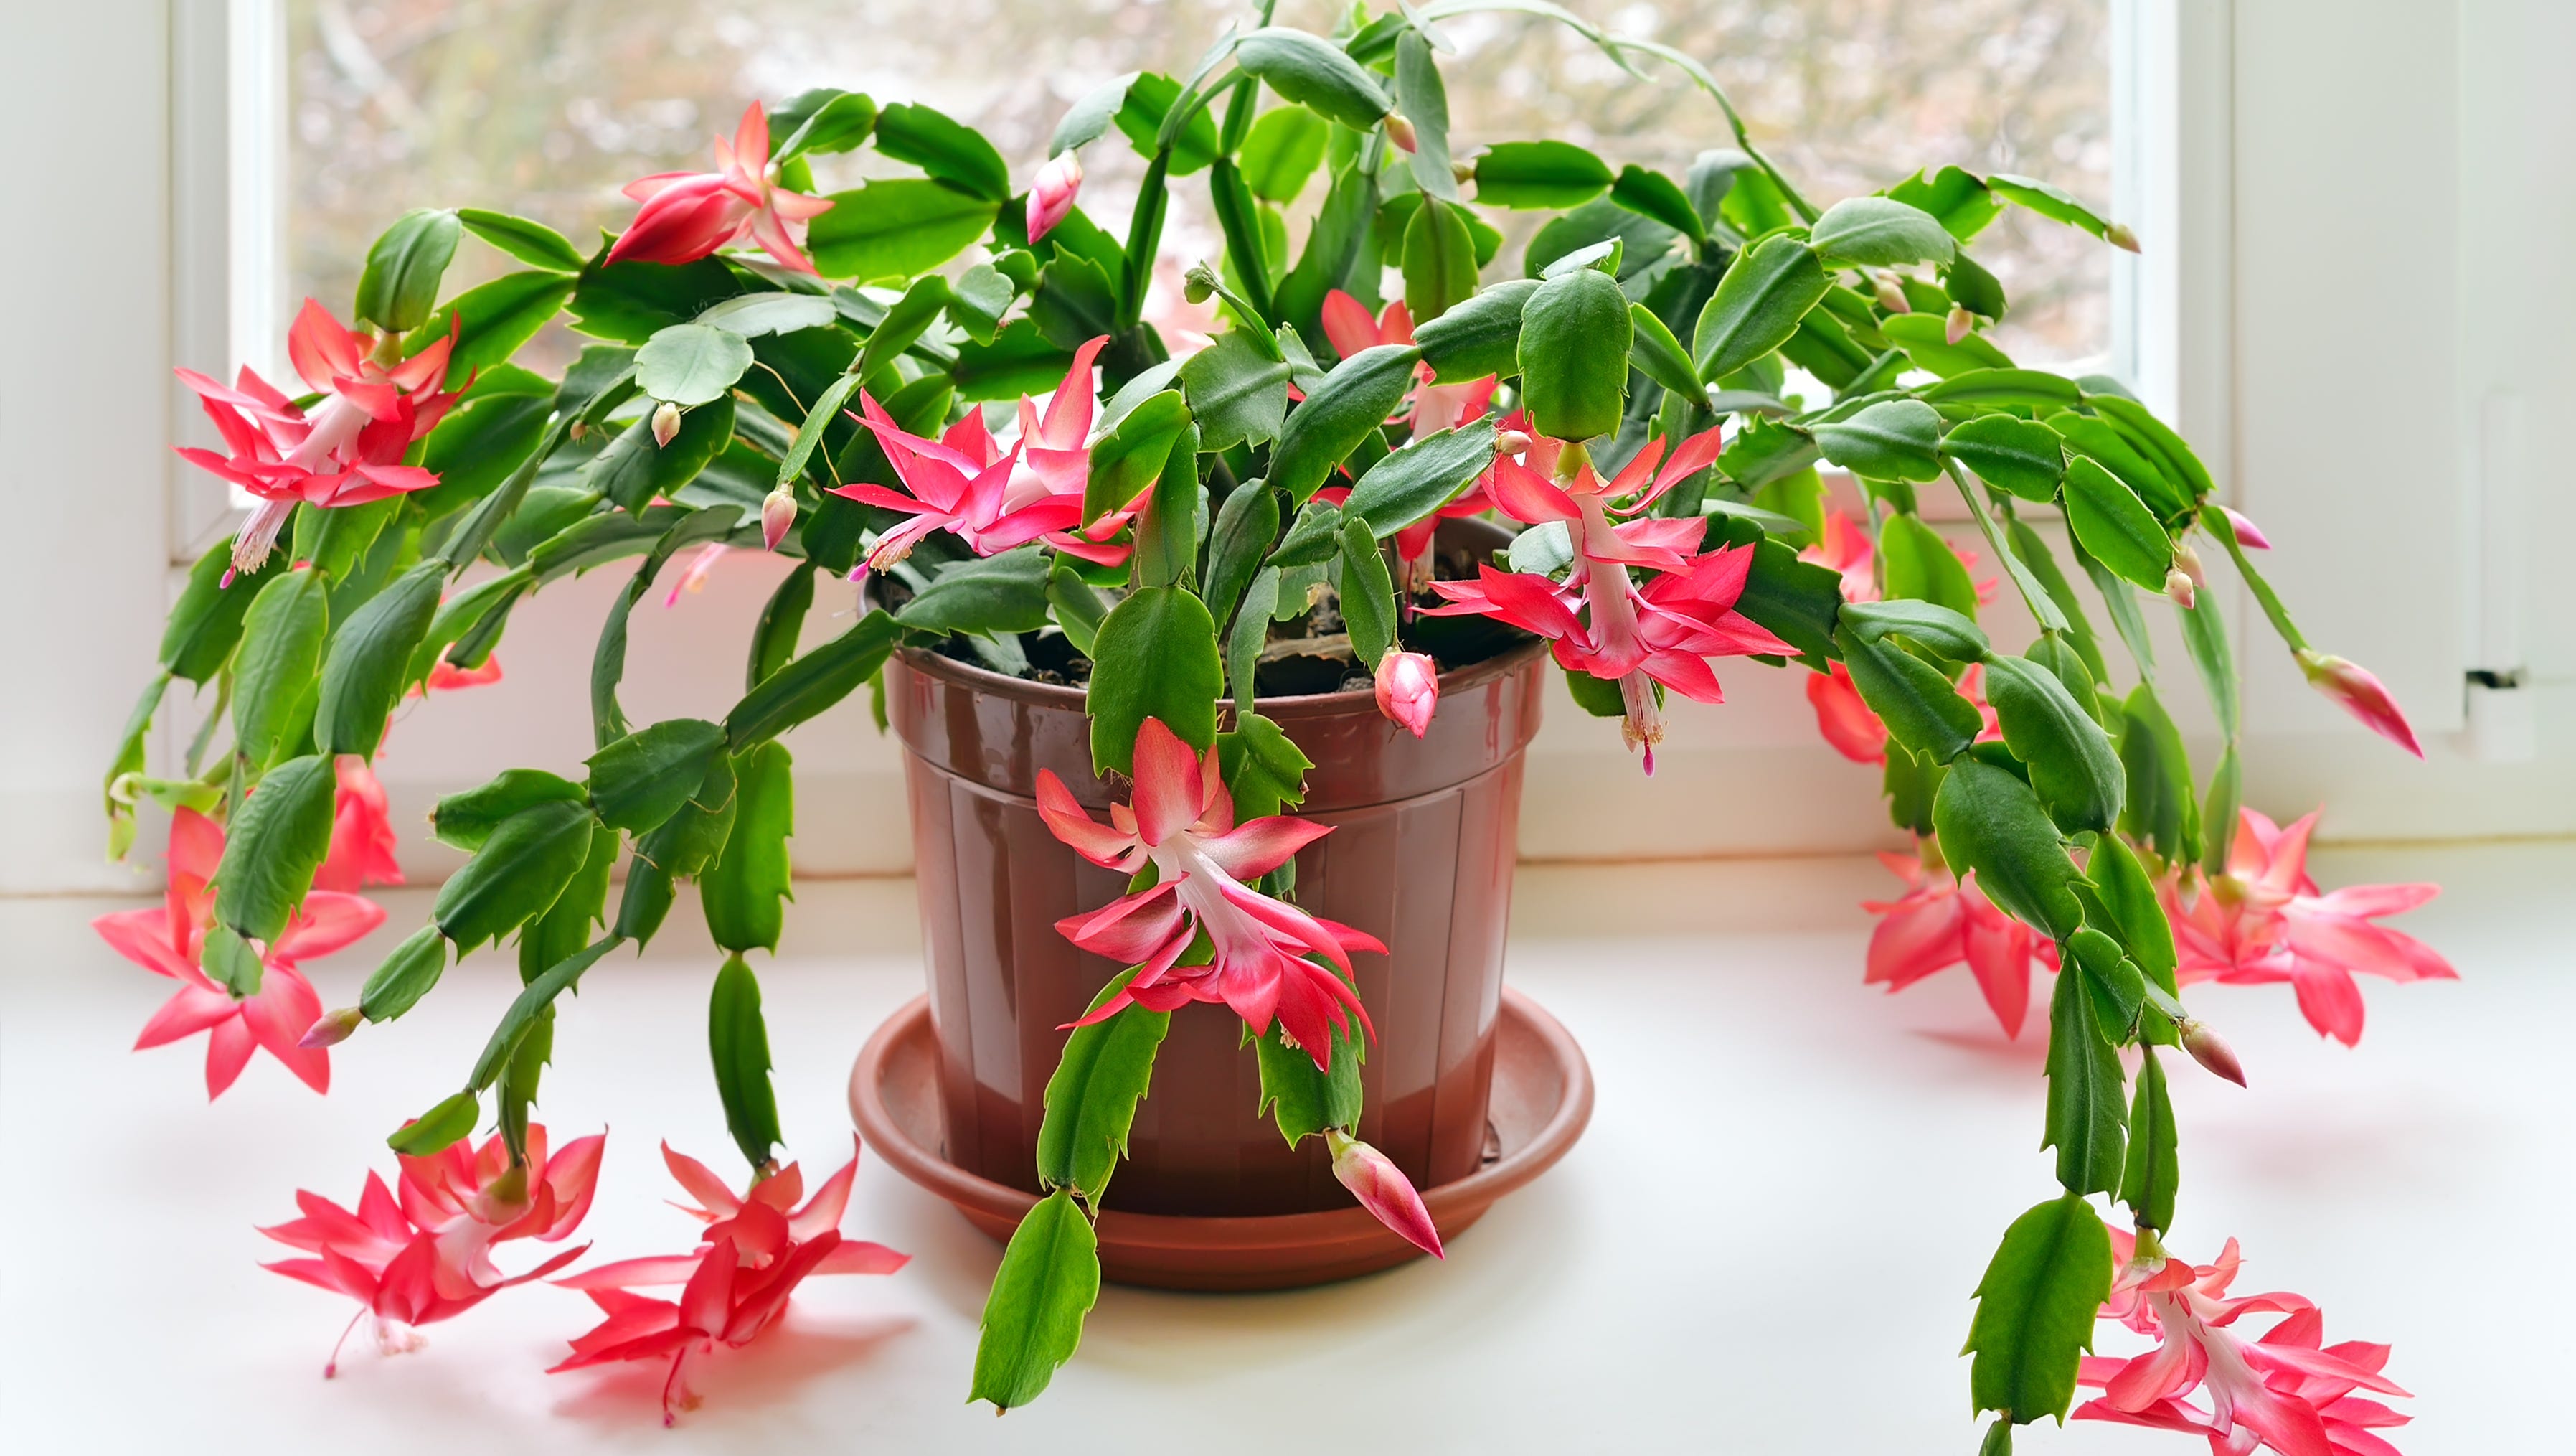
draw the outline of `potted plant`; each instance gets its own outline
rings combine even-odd
[[[640,179],[633,223],[589,254],[537,222],[469,208],[406,214],[371,249],[349,328],[309,302],[288,341],[307,395],[187,373],[225,444],[186,454],[259,500],[237,536],[194,569],[107,788],[118,852],[146,796],[174,808],[170,907],[100,928],[183,989],[146,1041],[210,1030],[210,1087],[263,1044],[322,1087],[330,1045],[416,1005],[456,957],[515,936],[524,988],[449,1098],[393,1131],[403,1188],[272,1231],[317,1257],[289,1267],[400,1326],[459,1312],[508,1282],[483,1250],[579,1225],[598,1142],[548,1152],[529,1115],[563,994],[612,951],[650,941],[688,879],[719,947],[708,1037],[750,1191],[672,1154],[708,1228],[695,1253],[574,1273],[609,1315],[566,1363],[669,1357],[756,1336],[809,1273],[887,1271],[902,1257],[837,1235],[849,1168],[814,1191],[783,1167],[752,951],[778,942],[794,808],[785,732],[864,688],[907,745],[950,1162],[1018,1192],[971,1388],[1005,1410],[1034,1398],[1073,1349],[1102,1274],[1095,1225],[1123,1207],[1175,1219],[1361,1207],[1395,1235],[1329,1273],[1441,1246],[1431,1202],[1483,1161],[1521,751],[1551,670],[1652,769],[1667,693],[1718,702],[1720,658],[1803,672],[1829,741],[1882,769],[1895,820],[1918,838],[1870,968],[1893,986],[1964,959],[2017,1031],[2035,964],[2054,966],[2045,1131],[2059,1191],[2011,1225],[1978,1292],[1971,1385],[1994,1451],[2091,1382],[2107,1388],[2079,1414],[2203,1431],[2234,1449],[2377,1450],[2384,1347],[2326,1345],[2304,1299],[2226,1296],[2234,1249],[2203,1267],[2164,1254],[2178,1175],[2164,1051],[2241,1081],[2227,1048],[2181,1001],[2187,981],[2441,975],[2438,956],[2371,922],[2414,892],[2324,895],[2300,868],[2305,835],[2239,812],[2234,667],[2203,559],[2223,555],[2314,683],[2409,749],[2405,720],[2366,671],[2310,649],[2246,552],[2268,543],[2220,502],[2190,446],[2113,380],[2017,367],[1986,335],[2009,304],[1969,245],[2009,205],[2135,249],[2129,233],[2046,183],[1942,167],[1819,209],[1752,146],[1707,71],[1672,49],[1579,28],[1621,65],[1674,65],[1719,105],[1734,136],[1677,178],[1558,142],[1452,138],[1436,56],[1451,3],[1352,18],[1331,37],[1264,24],[1225,33],[1191,77],[1125,76],[1075,105],[1025,191],[989,142],[936,110],[825,89],[748,111],[709,172]],[[403,694],[484,676],[517,604],[565,575],[635,560],[591,663],[596,750],[579,780],[519,767],[437,806],[436,833],[474,855],[348,1008],[324,1012],[294,962],[382,918],[352,892],[393,877],[370,761]],[[630,722],[619,701],[630,612],[670,569],[698,572],[726,549],[794,559],[752,636],[744,695],[722,721]],[[2170,599],[2229,742],[2201,781],[2146,674],[2127,692],[2034,517],[2050,514],[2141,665],[2144,593]],[[1203,185],[1225,241],[1181,286],[1209,338],[1192,351],[1151,315],[1169,195]],[[1922,492],[1955,495],[2039,635],[2015,652],[1982,629],[1970,568],[1919,511]],[[215,720],[175,772],[147,773],[144,735],[171,680],[217,690]],[[1079,208],[1084,148],[1126,143],[1147,163],[1123,236]],[[864,581],[866,614],[828,642],[797,650],[820,573]],[[441,277],[467,233],[525,266],[441,302]],[[511,361],[557,317],[596,341],[557,379]],[[816,163],[866,146],[914,171],[821,196]],[[2164,1343],[2128,1365],[2084,1361],[2098,1311]],[[1493,209],[1553,212],[1506,278]],[[1857,480],[1866,521],[1827,507],[1823,467]],[[1293,245],[1283,210],[1312,188],[1322,205]],[[2287,1316],[2260,1342],[2229,1327],[2264,1310]]]

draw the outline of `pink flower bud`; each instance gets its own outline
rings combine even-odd
[[[766,549],[775,551],[796,520],[797,508],[793,494],[784,487],[776,488],[764,498],[761,513],[762,534]]]
[[[2204,567],[2195,550],[2186,543],[2175,545],[2173,554],[2174,566],[2189,578],[2195,589],[2206,590],[2207,582]]]
[[[2242,1087],[2247,1084],[2242,1067],[2232,1049],[2224,1039],[2204,1024],[2194,1021],[2185,1021],[2181,1026],[2183,1049],[2203,1068]]]
[[[2375,675],[2346,659],[2300,647],[2293,655],[2312,686],[2339,704],[2370,729],[2421,759],[2423,752],[2401,709]]]
[[[2169,570],[2165,583],[2165,594],[2181,608],[2188,610],[2195,606],[2196,596],[2195,584],[2189,574],[2178,566]]]
[[[1386,717],[1409,729],[1418,740],[1423,736],[1435,712],[1438,690],[1436,668],[1430,656],[1389,648],[1375,670],[1374,685],[1376,703]]]
[[[682,419],[681,411],[676,404],[666,401],[658,405],[652,416],[651,429],[657,447],[667,447],[679,431]]]
[[[1954,346],[1962,342],[1974,329],[1974,315],[1963,306],[1954,305],[1947,315],[1945,329],[1945,341]]]
[[[1873,275],[1874,292],[1880,305],[1892,314],[1911,313],[1911,305],[1899,279],[1891,273],[1880,272]]]
[[[2271,544],[2265,534],[2248,518],[2232,508],[2220,507],[2232,525],[2238,544],[2247,549],[2270,549]]]
[[[1045,236],[1072,211],[1084,177],[1084,171],[1077,152],[1068,150],[1049,160],[1040,170],[1031,186],[1028,203],[1028,238],[1033,242]]]
[[[1392,1231],[1436,1257],[1445,1257],[1436,1229],[1418,1193],[1402,1171],[1379,1150],[1336,1129],[1324,1130],[1335,1176],[1373,1216]]]
[[[1518,456],[1526,453],[1534,444],[1533,438],[1525,432],[1514,429],[1505,429],[1497,431],[1496,446],[1498,455]]]
[[[1398,148],[1408,153],[1414,153],[1418,147],[1418,139],[1413,124],[1402,115],[1390,112],[1384,122],[1389,141]]]
[[[298,1043],[299,1047],[310,1050],[334,1046],[347,1039],[362,1022],[362,1011],[356,1007],[346,1007],[323,1014],[304,1033]]]
[[[2115,246],[2135,254],[2142,251],[2139,241],[2132,230],[2124,224],[2113,223],[2107,227],[2104,236],[2106,241]]]

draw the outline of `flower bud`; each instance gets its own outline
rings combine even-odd
[[[1054,157],[1042,167],[1033,182],[1028,196],[1027,234],[1031,243],[1041,239],[1072,211],[1085,175],[1077,151],[1067,150]]]
[[[1185,301],[1193,305],[1202,304],[1215,295],[1221,280],[1202,262],[1190,268],[1184,276],[1183,285],[1183,296]]]
[[[1954,305],[1947,315],[1945,329],[1945,341],[1955,347],[1974,331],[1974,315],[1963,306]]]
[[[1900,279],[1892,273],[1881,271],[1872,275],[1875,295],[1881,306],[1892,314],[1911,313],[1911,306]]]
[[[2104,236],[2106,241],[2115,246],[2135,254],[2142,251],[2139,241],[2132,230],[2124,224],[2113,223],[2107,227]]]
[[[2196,602],[2195,584],[2189,574],[2177,566],[2169,570],[2164,586],[2165,594],[2179,607],[2189,611]]]
[[[2243,1069],[2232,1049],[2224,1039],[2204,1024],[2194,1021],[2185,1021],[2180,1026],[2182,1048],[2203,1068],[2242,1087],[2247,1085]]]
[[[347,1039],[362,1022],[361,1008],[351,1006],[328,1012],[318,1018],[303,1034],[298,1043],[300,1048],[310,1050],[334,1046]]]
[[[2174,566],[2189,578],[2195,589],[2205,590],[2207,586],[2205,571],[2196,551],[2186,543],[2178,543],[2174,548],[2173,554]]]
[[[1390,112],[1383,122],[1390,143],[1407,153],[1414,153],[1418,148],[1418,138],[1413,124],[1402,115]]]
[[[659,404],[652,415],[651,428],[657,448],[666,448],[679,431],[682,419],[681,411],[676,404],[666,401]]]
[[[1435,1257],[1445,1257],[1437,1231],[1417,1191],[1398,1167],[1379,1150],[1336,1129],[1326,1128],[1325,1135],[1335,1177],[1353,1194],[1360,1204],[1389,1229]]]
[[[2259,527],[2244,515],[2233,509],[2221,506],[2221,510],[2230,522],[2239,546],[2249,549],[2269,549],[2271,544]]]
[[[1452,169],[1453,179],[1462,186],[1474,181],[1477,174],[1476,162],[1464,160],[1453,160]]]
[[[1386,717],[1410,730],[1417,739],[1422,738],[1435,712],[1438,690],[1436,668],[1431,658],[1421,653],[1403,651],[1390,647],[1374,670],[1374,689],[1377,705]]]
[[[2349,660],[2301,647],[2293,656],[2311,684],[2368,727],[2419,758],[2424,755],[2403,713],[2376,676]]]
[[[775,551],[794,524],[797,514],[797,505],[791,492],[783,486],[772,490],[764,499],[761,512],[762,535],[766,549]]]
[[[1498,430],[1496,437],[1497,455],[1517,456],[1524,454],[1532,447],[1533,439],[1528,433],[1515,429]]]

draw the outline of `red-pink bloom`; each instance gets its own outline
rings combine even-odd
[[[1083,344],[1042,415],[1032,399],[1021,401],[1019,438],[1006,448],[991,436],[979,411],[972,411],[935,441],[904,432],[867,392],[861,394],[863,422],[881,442],[904,489],[862,481],[834,488],[834,493],[911,517],[879,538],[866,559],[870,569],[882,569],[904,559],[924,536],[940,529],[954,533],[979,555],[992,555],[1045,536],[1056,547],[1099,561],[1123,561],[1131,547],[1106,543],[1133,513],[1125,506],[1078,532],[1088,467],[1087,439],[1096,408],[1091,362],[1107,341],[1106,335]]]
[[[1409,729],[1417,739],[1423,736],[1434,714],[1438,693],[1437,669],[1431,658],[1421,653],[1405,652],[1390,648],[1374,671],[1374,691],[1377,704],[1385,716]]]
[[[373,352],[374,336],[346,328],[309,297],[288,333],[289,360],[308,388],[324,396],[311,416],[246,366],[231,388],[190,369],[174,371],[194,393],[225,442],[224,453],[182,446],[178,454],[256,497],[261,502],[236,535],[232,559],[234,571],[254,570],[265,561],[294,506],[301,501],[321,508],[361,504],[437,484],[433,472],[401,462],[406,449],[436,426],[457,397],[441,390],[453,342],[452,333],[409,358],[388,364]]]
[[[718,170],[704,173],[673,172],[649,175],[625,186],[624,194],[640,204],[634,220],[609,251],[608,262],[634,261],[670,264],[691,263],[748,237],[782,266],[809,274],[815,269],[802,250],[807,221],[832,207],[834,202],[777,187],[769,159],[771,143],[765,110],[756,100],[746,109],[730,142],[719,136],[712,144]]]
[[[1799,553],[1799,559],[1837,572],[1842,578],[1841,590],[1844,601],[1856,603],[1874,602],[1880,597],[1875,577],[1875,548],[1866,530],[1846,512],[1833,510],[1826,513],[1820,540]]]
[[[1585,461],[1557,482],[1525,462],[1497,458],[1487,486],[1496,508],[1524,524],[1562,523],[1574,558],[1564,581],[1481,566],[1475,582],[1435,581],[1431,587],[1448,602],[1425,615],[1483,614],[1551,639],[1559,665],[1619,684],[1624,702],[1623,735],[1631,748],[1644,745],[1647,772],[1664,731],[1655,692],[1657,683],[1703,703],[1724,701],[1709,657],[1755,653],[1793,654],[1797,650],[1735,609],[1753,562],[1749,545],[1695,554],[1707,524],[1705,517],[1659,517],[1642,514],[1662,494],[1715,461],[1720,433],[1711,428],[1666,454],[1667,441],[1652,440],[1612,479],[1604,483]],[[1529,460],[1548,460],[1558,452],[1533,443]],[[1632,566],[1654,574],[1642,588],[1629,573]]]
[[[2016,1039],[2027,1014],[2033,963],[2057,967],[2055,946],[1993,905],[1975,883],[1973,872],[1961,878],[1943,866],[1927,864],[1921,855],[1880,854],[1881,861],[1907,882],[1907,892],[1896,902],[1864,902],[1863,909],[1882,917],[1871,938],[1864,984],[1886,984],[1891,994],[1952,965],[1966,963],[2005,1034]]]
[[[424,691],[452,691],[484,685],[501,680],[503,670],[497,655],[487,657],[483,663],[473,668],[460,668],[451,663],[442,655],[434,664],[424,686]]]
[[[1027,236],[1032,243],[1045,236],[1073,210],[1085,175],[1077,151],[1069,149],[1051,159],[1041,167],[1029,190],[1027,205]]]
[[[1114,804],[1109,826],[1094,822],[1052,771],[1040,770],[1036,806],[1053,835],[1093,862],[1131,875],[1151,864],[1157,883],[1099,909],[1061,919],[1056,928],[1081,949],[1139,969],[1118,995],[1073,1025],[1095,1023],[1133,1003],[1168,1011],[1192,1001],[1223,1002],[1256,1033],[1266,1032],[1275,1018],[1291,1043],[1306,1050],[1320,1069],[1329,1066],[1332,1032],[1349,1030],[1349,1014],[1369,1021],[1348,981],[1351,951],[1386,952],[1375,938],[1255,891],[1245,883],[1279,866],[1330,828],[1310,819],[1274,815],[1237,824],[1214,749],[1199,756],[1156,718],[1142,723],[1135,748],[1133,804]],[[1202,932],[1209,939],[1211,959],[1203,964],[1178,964]]]
[[[402,885],[405,881],[397,859],[399,840],[389,818],[387,795],[365,758],[351,754],[335,759],[336,789],[334,826],[327,856],[313,882],[317,889],[352,894],[370,885]]]
[[[208,1031],[206,1082],[210,1100],[233,1084],[257,1047],[264,1047],[316,1092],[328,1091],[330,1072],[327,1051],[298,1044],[322,1012],[318,996],[296,966],[300,960],[338,950],[364,936],[384,919],[384,910],[357,895],[312,890],[275,943],[265,948],[260,990],[239,1001],[203,973],[199,958],[216,899],[209,883],[222,856],[225,832],[210,819],[182,807],[173,816],[164,907],[99,915],[91,924],[98,934],[128,960],[181,983],[180,988],[149,1020],[135,1044],[137,1051]]]
[[[2164,895],[2177,940],[2179,982],[2214,979],[2231,984],[2292,982],[2301,1011],[2320,1033],[2354,1046],[2363,1030],[2364,1002],[2352,973],[2366,972],[2402,982],[2458,977],[2442,956],[2411,937],[2371,922],[2421,906],[2440,892],[2435,884],[2365,885],[2323,894],[2303,864],[2317,814],[2311,813],[2284,829],[2253,809],[2244,809],[2224,873],[2212,877],[2185,906],[2178,886],[2168,882]]]
[[[1410,421],[1415,439],[1453,428],[1484,415],[1499,381],[1492,376],[1450,385],[1434,384],[1430,365],[1418,365],[1418,381],[1393,419]],[[1390,301],[1374,319],[1355,297],[1337,288],[1328,293],[1321,312],[1321,326],[1332,347],[1344,358],[1376,345],[1414,343],[1413,327],[1407,306],[1400,300]]]
[[[2407,719],[2383,684],[2371,672],[2346,659],[2301,647],[2293,655],[2310,684],[2374,732],[2421,759],[2424,755]]]
[[[409,1330],[463,1313],[501,1289],[542,1277],[578,1258],[586,1247],[567,1250],[518,1275],[504,1276],[490,1256],[492,1245],[526,1237],[557,1243],[573,1233],[589,1211],[605,1135],[580,1138],[548,1157],[546,1129],[532,1123],[527,1140],[529,1167],[513,1167],[503,1138],[493,1135],[478,1150],[463,1141],[431,1156],[400,1158],[399,1199],[370,1171],[355,1213],[308,1191],[297,1191],[300,1218],[259,1231],[310,1256],[265,1265],[271,1270],[353,1298],[362,1305],[340,1342],[370,1313],[376,1318],[379,1346],[387,1353],[417,1347]],[[325,1377],[336,1372],[337,1344]]]
[[[724,541],[711,541],[698,550],[679,574],[666,594],[664,604],[666,609],[676,606],[684,593],[694,594],[702,591],[715,564],[729,549]]]
[[[2355,1341],[2323,1346],[2321,1312],[2303,1296],[2282,1292],[2230,1297],[2228,1290],[2240,1267],[2237,1242],[2228,1239],[2215,1265],[2197,1267],[2154,1251],[2140,1254],[2131,1235],[2110,1230],[2121,1270],[2100,1315],[2160,1341],[2155,1349],[2132,1358],[2088,1357],[2081,1361],[2079,1383],[2105,1392],[2076,1410],[2075,1418],[2112,1421],[2204,1435],[2216,1456],[2245,1456],[2262,1446],[2286,1456],[2399,1456],[2394,1447],[2372,1432],[2410,1419],[2354,1391],[2403,1396],[2408,1393],[2382,1375],[2389,1346]],[[2232,1328],[2243,1316],[2262,1312],[2286,1316],[2259,1339],[2249,1341]],[[2207,1409],[2188,1402],[2195,1393],[2205,1396]]]
[[[1394,1232],[1435,1257],[1445,1258],[1438,1232],[1414,1186],[1392,1160],[1371,1145],[1332,1127],[1324,1132],[1334,1175],[1369,1213]]]
[[[857,1165],[856,1138],[852,1160],[803,1202],[802,1172],[792,1162],[737,1196],[711,1169],[664,1146],[665,1164],[698,1205],[682,1209],[708,1224],[699,1247],[689,1254],[626,1260],[589,1269],[553,1282],[588,1293],[608,1318],[572,1342],[573,1353],[548,1373],[619,1361],[670,1359],[663,1395],[665,1425],[696,1402],[683,1381],[683,1368],[690,1354],[747,1345],[775,1321],[802,1279],[817,1274],[889,1274],[910,1258],[876,1243],[844,1239],[838,1230]],[[677,1303],[632,1292],[650,1286],[681,1286]]]
[[[1830,746],[1846,758],[1858,763],[1883,763],[1888,735],[1883,723],[1862,698],[1844,665],[1833,661],[1826,674],[1809,673],[1805,686],[1806,695],[1817,717],[1819,730]]]

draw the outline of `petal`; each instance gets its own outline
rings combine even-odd
[[[872,1242],[844,1239],[814,1265],[813,1274],[891,1274],[908,1264],[911,1256]]]
[[[1486,487],[1498,510],[1525,524],[1576,520],[1580,514],[1570,495],[1528,467],[1505,456],[1496,460]]]
[[[270,953],[271,964],[293,965],[307,958],[328,955],[364,937],[383,922],[387,913],[382,907],[358,895],[318,890],[311,892]]]
[[[859,1141],[854,1133],[852,1159],[827,1179],[789,1220],[789,1236],[799,1242],[814,1238],[824,1231],[837,1228],[844,1213],[859,1159]]]
[[[1039,770],[1035,805],[1052,835],[1094,863],[1107,867],[1117,867],[1127,854],[1138,847],[1138,838],[1092,820],[1052,769]]]
[[[326,1048],[301,1046],[301,1036],[322,1014],[318,995],[300,973],[287,966],[272,964],[265,969],[261,991],[243,1002],[241,1022],[258,1042],[317,1093],[328,1093],[331,1066]]]
[[[1140,839],[1146,846],[1156,846],[1197,819],[1203,806],[1199,754],[1156,718],[1147,717],[1139,727],[1134,750],[1134,805]]]
[[[212,1023],[208,1042],[205,1076],[210,1101],[217,1098],[232,1085],[248,1062],[256,1046],[254,1036],[236,1014]]]
[[[226,992],[202,985],[188,985],[173,994],[146,1023],[133,1048],[139,1050],[160,1046],[198,1033],[235,1017],[238,1006]]]
[[[1093,389],[1093,361],[1109,340],[1107,334],[1087,340],[1076,350],[1065,375],[1049,401],[1037,440],[1022,443],[1040,445],[1050,450],[1069,451],[1081,448],[1086,442],[1097,409]]]
[[[687,1284],[703,1261],[699,1254],[637,1258],[614,1262],[579,1271],[551,1282],[560,1287],[593,1292],[642,1286]]]
[[[738,1212],[742,1205],[740,1200],[719,1177],[698,1160],[676,1152],[665,1141],[662,1150],[666,1166],[672,1175],[697,1202],[702,1212],[711,1217],[729,1216]]]
[[[1221,870],[1237,880],[1250,880],[1277,868],[1305,846],[1330,833],[1332,827],[1312,819],[1282,815],[1253,819],[1224,834],[1204,839],[1200,843]]]
[[[1382,342],[1377,322],[1356,298],[1337,287],[1329,292],[1321,307],[1321,327],[1328,341],[1339,356],[1347,358]]]
[[[196,980],[194,964],[173,949],[168,936],[168,915],[162,909],[139,909],[99,915],[91,923],[93,930],[113,948],[129,960],[158,974],[185,980]]]

